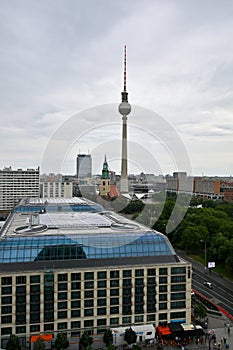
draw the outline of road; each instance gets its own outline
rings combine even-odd
[[[200,264],[190,258],[184,253],[179,252],[178,254],[184,258],[192,263],[193,270],[192,281],[192,288],[200,293],[212,301],[226,311],[233,317],[233,282],[225,278],[220,276],[212,270],[213,271],[209,271],[209,269],[204,269],[203,265]],[[211,289],[204,285],[203,284],[204,281],[208,281],[212,283],[214,289]]]

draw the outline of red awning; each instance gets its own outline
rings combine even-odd
[[[42,338],[43,341],[52,341],[53,337],[52,334],[45,334],[43,335],[31,336],[31,338],[30,342],[32,343],[36,342],[38,338]]]
[[[171,333],[171,331],[169,327],[167,326],[159,326],[158,325],[157,330],[159,337],[162,337],[166,335],[170,335]]]

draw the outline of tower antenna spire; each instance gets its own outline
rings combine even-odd
[[[126,44],[124,47],[124,92],[127,92],[126,85],[126,60],[127,62],[126,55]]]

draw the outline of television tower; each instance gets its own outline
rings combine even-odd
[[[121,170],[121,178],[120,189],[121,193],[128,193],[128,174],[127,147],[127,116],[130,114],[131,110],[131,106],[128,102],[128,93],[126,87],[126,44],[124,47],[124,88],[122,94],[121,92],[122,100],[122,101],[119,106],[119,112],[122,116],[122,149]]]

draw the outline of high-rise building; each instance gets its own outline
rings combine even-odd
[[[20,199],[27,197],[39,197],[39,167],[36,169],[29,169],[25,170],[21,169],[14,170],[10,167],[6,167],[2,170],[0,170],[0,212],[7,211],[5,212],[12,210],[17,203],[18,203]]]
[[[78,154],[77,157],[77,177],[78,179],[89,178],[92,176],[92,159],[91,155],[87,154]]]
[[[39,335],[45,334],[53,340],[59,332],[67,333],[72,349],[77,349],[80,336],[85,329],[94,337],[96,344],[106,328],[114,328],[123,326],[152,324],[156,326],[164,322],[191,322],[191,264],[178,256],[165,235],[123,217],[113,212],[106,211],[96,203],[78,197],[69,199],[63,198],[25,198],[12,212],[0,231],[0,281],[1,299],[0,316],[1,322],[0,329],[1,347],[4,349],[11,333],[16,334],[24,348]]]

